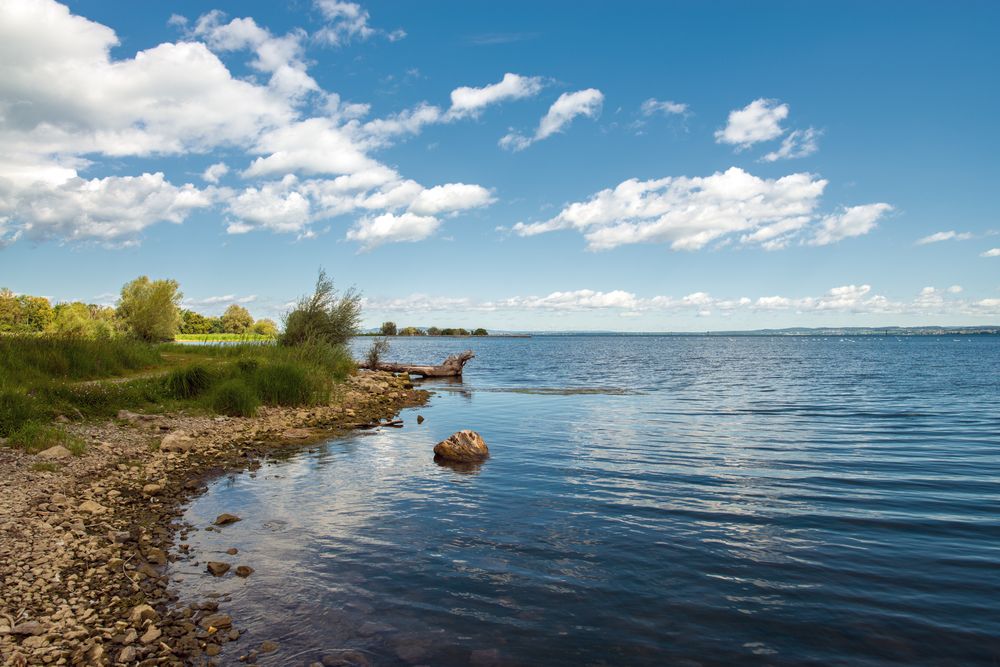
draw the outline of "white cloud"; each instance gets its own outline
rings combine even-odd
[[[489,190],[478,185],[472,185],[460,183],[453,183],[436,186],[422,191],[409,206],[410,211],[419,215],[436,215],[461,210],[465,210],[485,206],[495,201]]]
[[[794,130],[783,139],[779,150],[762,155],[761,162],[772,162],[783,159],[794,159],[806,157],[818,151],[818,145],[817,141],[822,132],[811,127],[804,130]]]
[[[229,224],[227,231],[234,234],[245,233],[257,228],[263,228],[278,232],[304,234],[311,219],[311,206],[309,200],[299,192],[289,188],[297,183],[294,176],[289,176],[281,182],[263,184],[260,188],[249,187],[227,201],[227,210],[238,220]]]
[[[729,113],[727,125],[715,133],[716,142],[735,145],[740,151],[758,142],[773,140],[785,132],[780,124],[789,114],[789,105],[780,103],[776,100],[760,98],[752,102],[742,109],[734,110]]]
[[[649,98],[643,102],[640,108],[640,112],[647,117],[659,114],[666,115],[682,115],[687,113],[689,109],[687,104],[670,101],[660,101],[654,98]]]
[[[668,296],[643,297],[625,290],[604,291],[585,289],[552,292],[544,296],[516,296],[490,301],[476,301],[466,298],[419,295],[401,299],[366,300],[365,308],[380,311],[427,312],[454,311],[483,312],[511,312],[542,311],[555,312],[610,311],[631,316],[652,312],[687,313],[701,317],[713,315],[728,316],[738,312],[749,313],[791,312],[838,315],[849,314],[927,314],[933,313],[970,314],[1000,314],[1000,299],[961,300],[953,289],[924,288],[910,301],[895,301],[878,294],[867,284],[849,284],[835,287],[820,295],[795,297],[777,295],[763,296],[754,299],[747,297],[720,298],[703,291],[695,292],[679,298]]]
[[[810,223],[827,182],[806,173],[794,174],[777,179],[763,179],[735,167],[706,177],[671,177],[646,181],[631,178],[612,189],[602,190],[586,201],[569,204],[555,217],[543,222],[515,225],[514,231],[523,237],[564,229],[573,229],[583,233],[591,250],[602,250],[633,243],[668,243],[674,250],[694,250],[728,236],[739,235],[742,243],[753,244],[786,240]]]
[[[981,254],[982,257],[1000,257],[1000,248],[993,248],[986,251]]]
[[[339,47],[355,39],[366,40],[377,34],[383,34],[391,43],[404,38],[407,34],[404,30],[398,29],[388,32],[369,26],[370,13],[357,3],[340,0],[314,0],[314,4],[328,23],[315,34],[316,41],[332,46]]]
[[[145,173],[139,176],[111,177],[90,180],[74,177],[58,184],[39,182],[30,186],[11,188],[9,181],[0,180],[0,228],[0,238],[11,240],[22,237],[34,240],[58,239],[119,245],[133,243],[144,229],[158,222],[180,223],[194,210],[210,206],[214,198],[211,192],[199,190],[189,183],[179,187],[167,182],[162,173]],[[6,219],[17,222],[2,223]]]
[[[259,138],[254,147],[255,152],[267,155],[255,159],[243,173],[243,177],[254,177],[285,174],[294,172],[309,174],[352,174],[371,170],[382,166],[364,152],[363,148],[343,129],[327,118],[311,118],[269,131]]]
[[[219,162],[208,166],[202,174],[202,179],[210,183],[217,184],[221,178],[229,172],[228,166],[224,162]]]
[[[213,296],[197,299],[187,298],[182,301],[186,305],[195,305],[199,306],[208,305],[214,305],[226,303],[238,303],[243,304],[255,302],[259,298],[255,295],[240,296],[233,294],[226,294],[228,295]]]
[[[921,238],[916,243],[919,245],[923,245],[946,241],[949,240],[968,240],[972,238],[972,233],[959,233],[953,230],[949,230],[950,231],[937,232]]]
[[[435,216],[423,216],[410,212],[405,212],[399,215],[389,212],[377,216],[362,218],[347,232],[347,239],[358,242],[367,250],[389,242],[413,242],[425,239],[435,232],[441,224]]]
[[[569,93],[564,93],[553,103],[547,113],[541,120],[533,136],[529,137],[513,132],[501,138],[498,144],[503,148],[515,151],[523,150],[532,144],[564,130],[578,115],[593,118],[599,115],[603,103],[604,97],[601,91],[592,88]]]
[[[843,239],[866,234],[875,228],[878,220],[894,208],[885,202],[844,208],[840,213],[824,217],[819,227],[810,241],[810,245],[825,245],[838,242]]]
[[[953,285],[947,288],[947,292],[953,294],[957,294],[963,292],[963,287],[960,285]]]
[[[506,72],[500,82],[479,88],[464,86],[454,89],[451,93],[451,107],[448,112],[449,118],[460,118],[470,116],[476,116],[486,107],[503,101],[521,99],[537,95],[543,87],[544,83],[542,77],[528,77]]]

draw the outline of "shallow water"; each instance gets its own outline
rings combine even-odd
[[[255,567],[250,579],[211,578],[189,563],[172,567],[182,599],[222,590],[231,596],[222,606],[248,632],[221,656],[226,665],[267,638],[282,646],[259,664],[306,664],[345,649],[361,650],[374,664],[485,665],[834,664],[998,664],[1000,648],[1000,338],[750,338],[613,336],[512,339],[395,339],[393,358],[430,362],[471,346],[477,353],[462,383],[435,383],[431,405],[402,414],[406,426],[334,441],[257,470],[219,480],[187,510],[187,519],[201,527],[226,510],[244,518],[218,533],[198,531],[189,540],[202,556]],[[435,465],[432,445],[459,428],[477,429],[490,445],[493,457],[472,473]],[[241,550],[235,558],[221,553],[233,545]]]

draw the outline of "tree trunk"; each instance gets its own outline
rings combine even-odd
[[[464,365],[475,356],[471,350],[447,357],[440,365],[418,365],[394,363],[379,363],[376,368],[370,370],[376,370],[400,373],[404,372],[421,377],[461,377]],[[358,362],[358,368],[370,368],[366,362]]]

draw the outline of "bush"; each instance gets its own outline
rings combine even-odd
[[[201,394],[211,386],[213,378],[208,368],[201,364],[194,365],[176,369],[167,376],[165,383],[167,394],[175,398],[185,399],[194,397]]]
[[[142,276],[123,286],[117,310],[117,315],[136,338],[152,342],[173,340],[179,329],[181,320],[179,305],[182,297],[178,283],[173,280],[161,280],[151,281],[147,276]]]
[[[254,323],[252,330],[254,334],[271,338],[277,337],[278,333],[278,329],[276,323],[270,319],[264,318]]]
[[[9,437],[25,425],[34,415],[34,406],[30,398],[23,393],[12,391],[1,391],[0,396],[0,437]]]
[[[310,404],[315,402],[323,387],[321,379],[310,375],[303,366],[291,363],[273,363],[261,367],[254,373],[253,382],[258,396],[263,403],[273,405],[293,406]]]
[[[284,325],[284,332],[280,339],[280,343],[285,346],[296,346],[312,342],[334,346],[346,344],[352,336],[356,335],[360,321],[361,309],[361,296],[352,289],[339,296],[334,288],[333,283],[321,269],[312,296],[301,299],[293,310],[286,315]]]
[[[259,402],[251,388],[242,379],[231,379],[219,385],[212,394],[211,401],[211,408],[222,415],[252,417],[256,412]]]
[[[390,343],[385,337],[379,337],[374,339],[366,353],[366,361],[368,368],[375,370],[384,356],[390,351]]]

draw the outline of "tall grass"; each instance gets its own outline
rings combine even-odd
[[[82,380],[109,377],[154,366],[161,363],[162,359],[158,349],[142,342],[119,338],[115,339],[88,339],[69,337],[28,336],[0,336],[0,382],[23,384],[37,379],[55,379]]]

